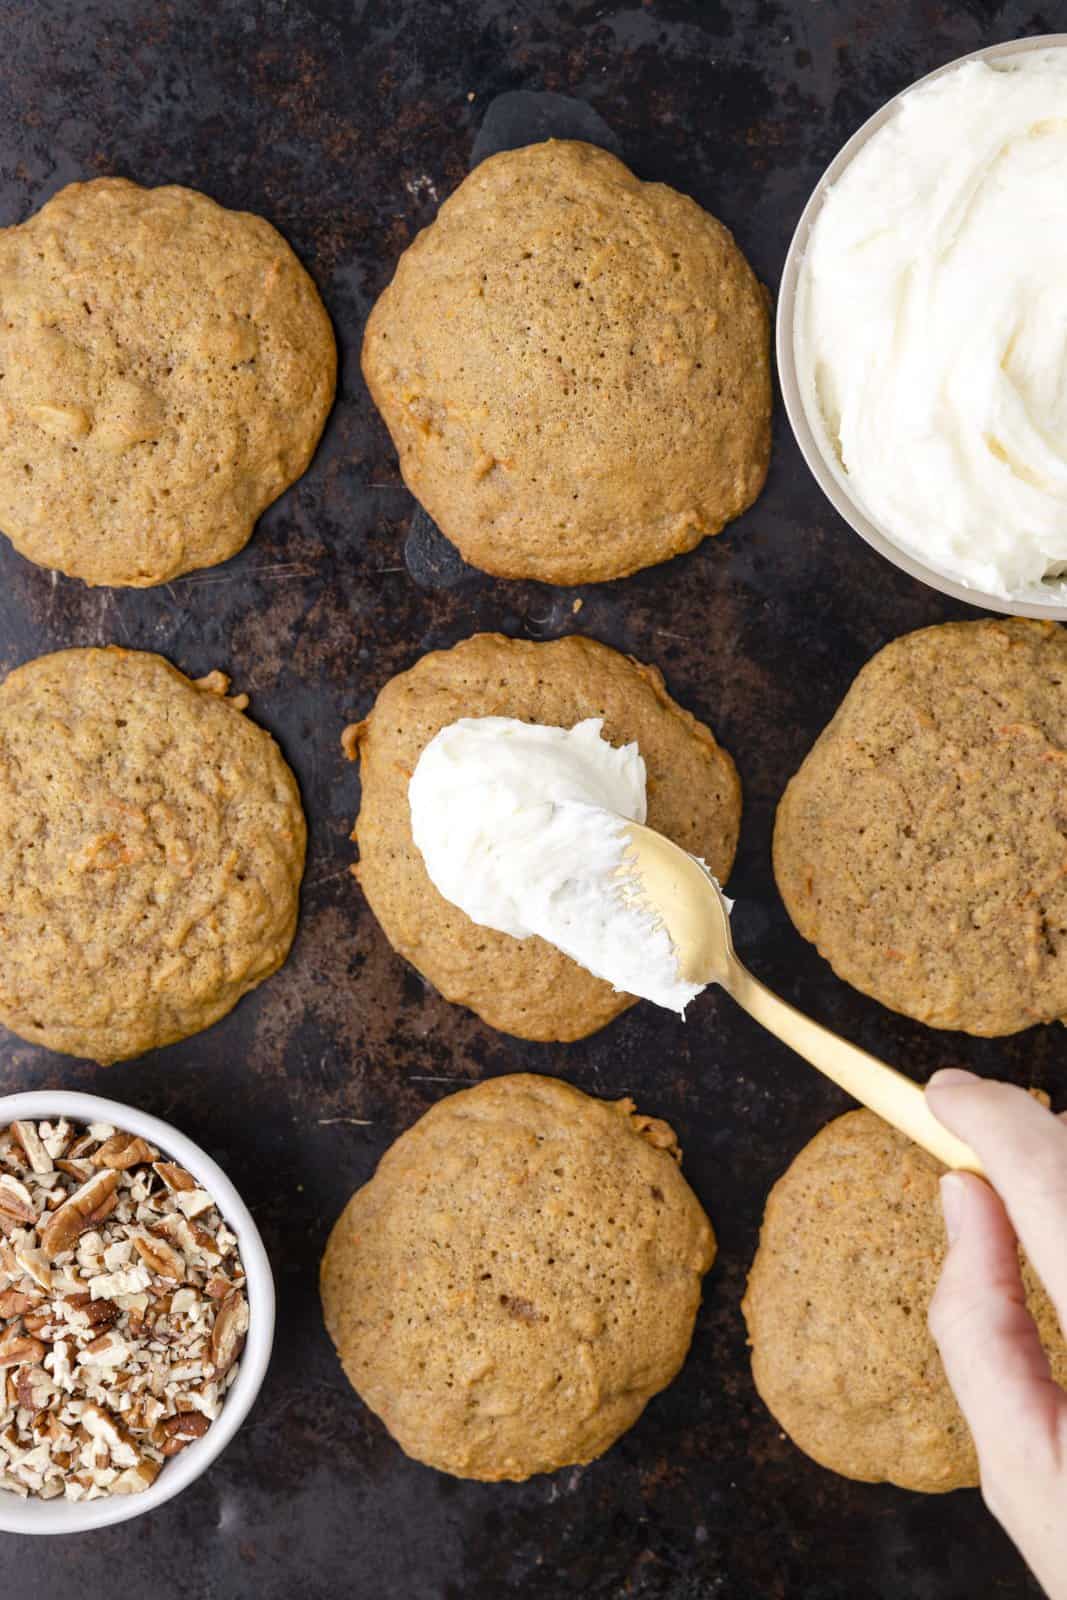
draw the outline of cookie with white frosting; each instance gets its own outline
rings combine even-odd
[[[705,861],[721,882],[728,877],[736,846],[741,810],[740,787],[733,761],[706,727],[668,696],[659,672],[596,642],[577,636],[537,643],[481,633],[448,650],[429,654],[384,686],[368,718],[344,733],[345,751],[361,763],[362,803],[354,834],[360,850],[356,876],[390,943],[449,1000],[468,1006],[492,1026],[523,1038],[570,1041],[594,1032],[635,1002],[538,935],[523,938],[476,923],[434,887],[413,835],[408,787],[424,749],[442,729],[463,718],[498,717],[568,729],[593,718],[602,720],[603,738],[616,747],[635,743],[647,770],[647,823]]]

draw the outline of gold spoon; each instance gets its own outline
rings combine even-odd
[[[932,1115],[919,1084],[807,1017],[775,995],[743,966],[734,951],[728,909],[718,882],[700,862],[658,832],[637,823],[627,822],[630,846],[621,870],[629,881],[629,891],[660,918],[675,946],[681,978],[694,984],[719,983],[745,1011],[835,1083],[949,1167],[984,1175],[979,1158]]]

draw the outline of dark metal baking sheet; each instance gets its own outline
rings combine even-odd
[[[888,96],[936,65],[994,40],[1062,25],[1062,16],[1017,3],[862,0],[759,0],[593,4],[583,0],[215,0],[0,0],[0,225],[20,220],[66,181],[108,172],[198,186],[225,204],[260,211],[284,231],[319,282],[343,346],[340,402],[312,470],[265,518],[247,551],[227,565],[148,592],[93,591],[28,566],[0,540],[0,669],[63,645],[115,642],[162,651],[189,673],[226,668],[297,767],[312,825],[302,928],[289,966],[215,1029],[146,1060],[102,1071],[0,1038],[0,1088],[93,1087],[169,1118],[213,1151],[252,1203],[276,1268],[280,1315],[275,1361],[256,1412],[222,1460],[181,1498],[146,1519],[72,1540],[1,1539],[5,1591],[32,1600],[93,1600],[132,1590],[163,1600],[444,1599],[505,1595],[693,1600],[1019,1600],[1038,1592],[973,1493],[928,1499],[842,1481],[809,1464],[778,1432],[751,1390],[738,1305],[766,1190],[801,1144],[846,1102],[715,994],[701,1001],[684,1027],[644,1006],[577,1047],[519,1045],[442,1002],[390,953],[347,873],[357,777],[339,758],[339,732],[395,670],[482,627],[540,639],[578,629],[662,666],[674,695],[711,724],[738,761],[746,791],[743,843],[735,877],[738,946],[763,978],[834,1027],[920,1076],[955,1061],[1064,1091],[1063,1038],[1058,1027],[990,1043],[925,1030],[848,991],[790,929],[772,886],[768,843],[775,799],[864,659],[900,631],[967,613],[888,567],[836,518],[807,474],[780,414],[769,486],[750,514],[692,555],[620,583],[572,590],[490,580],[430,550],[357,372],[361,327],[399,252],[468,169],[487,105],[516,89],[573,97],[603,118],[639,175],[679,186],[724,220],[773,290],[794,220],[818,174],[845,136]],[[680,1131],[689,1176],[713,1216],[722,1244],[685,1373],[603,1461],[523,1486],[463,1485],[408,1462],[345,1386],[321,1326],[314,1276],[328,1225],[395,1135],[453,1085],[518,1068],[561,1074],[593,1093],[634,1096]]]

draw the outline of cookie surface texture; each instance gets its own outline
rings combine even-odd
[[[614,155],[582,142],[550,141],[494,156],[478,166],[408,249],[369,319],[363,350],[363,375],[392,436],[406,484],[468,561],[493,574],[567,584],[617,578],[691,549],[751,505],[764,483],[770,451],[771,386],[767,298],[729,232],[691,199],[662,184],[642,183]]]
[[[29,1041],[105,1063],[139,1054],[204,1029],[282,964],[295,931],[307,833],[296,782],[273,739],[223,697],[227,681],[217,672],[197,685],[156,655],[113,649],[86,649],[43,656],[10,673],[0,688],[0,1022]]]
[[[756,1387],[777,1422],[798,1447],[822,1465],[846,1477],[935,1494],[979,1483],[978,1462],[970,1433],[950,1389],[926,1320],[946,1249],[938,1186],[943,1166],[868,1111],[848,1113],[823,1129],[801,1152],[770,1194],[744,1304]],[[1067,1350],[1050,1301],[1027,1263],[1023,1263],[1028,1299],[1059,1382],[1067,1382]]]
[[[1067,876],[1063,873],[1067,807],[1067,632],[1054,623],[1006,619],[940,625],[904,636],[884,648],[860,672],[837,712],[788,786],[779,807],[774,840],[774,871],[785,904],[799,932],[815,944],[841,978],[884,1004],[932,1026],[994,1037],[1067,1016]]]
[[[0,232],[0,528],[29,560],[97,585],[146,586],[225,560],[245,545],[261,512],[306,470],[335,393],[336,355],[332,328],[312,281],[280,234],[261,217],[224,209],[199,192],[174,186],[146,189],[121,178],[68,185],[25,222]]]
[[[325,1318],[349,1380],[409,1455],[445,1472],[489,1481],[520,1480],[601,1455],[638,1417],[651,1397],[673,1380],[687,1355],[704,1275],[716,1253],[712,1227],[680,1171],[673,1132],[662,1122],[635,1115],[631,1101],[597,1101],[556,1080],[522,1074],[492,1080],[439,1102],[387,1151],[373,1179],[355,1194],[331,1234],[320,1276]]]
[[[463,717],[498,716],[568,728],[588,717],[604,718],[603,737],[616,746],[636,740],[648,770],[648,823],[706,861],[721,882],[728,876],[736,847],[741,808],[740,787],[732,759],[716,743],[710,731],[668,697],[660,673],[605,646],[576,635],[542,644],[482,633],[446,651],[429,654],[384,686],[368,719],[346,731],[345,749],[361,761],[362,801],[354,836],[359,846],[358,880],[390,943],[448,999],[471,1008],[494,1028],[528,1039],[571,1040],[593,1033],[634,1002],[539,938],[519,939],[476,924],[435,890],[412,836],[407,786],[423,749],[441,728]]]

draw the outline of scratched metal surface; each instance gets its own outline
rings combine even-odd
[[[288,967],[221,1024],[196,1039],[106,1073],[0,1038],[0,1088],[94,1087],[168,1117],[217,1155],[253,1204],[275,1266],[281,1313],[274,1365],[253,1419],[217,1466],[174,1504],[121,1528],[66,1541],[2,1540],[5,1570],[28,1600],[104,1597],[133,1583],[156,1600],[360,1596],[423,1600],[494,1595],[845,1600],[1013,1600],[1038,1593],[972,1493],[934,1500],[844,1482],[813,1467],[781,1437],[751,1390],[738,1305],[766,1190],[798,1148],[844,1101],[713,994],[684,1027],[641,1006],[594,1039],[568,1048],[517,1044],[439,1000],[391,954],[346,872],[357,779],[339,758],[338,734],[395,670],[482,627],[543,639],[571,630],[576,596],[583,631],[662,666],[676,697],[711,724],[739,762],[747,802],[735,880],[738,945],[760,975],[834,1027],[922,1076],[951,1061],[1064,1090],[1062,1034],[1049,1028],[989,1043],[925,1031],[847,990],[789,928],[774,891],[768,857],[773,804],[864,659],[898,632],[965,613],[881,563],[824,504],[779,416],[771,481],[754,511],[694,554],[619,584],[566,591],[489,580],[465,568],[418,523],[357,371],[361,327],[399,252],[468,169],[487,105],[516,89],[575,97],[600,115],[639,174],[683,188],[730,225],[766,283],[776,286],[791,228],[817,175],[846,135],[889,95],[934,66],[995,39],[1062,26],[1062,16],[1021,3],[854,0],[591,4],[578,0],[293,0],[241,5],[233,0],[0,0],[0,225],[19,221],[66,181],[109,172],[201,187],[225,204],[261,211],[284,231],[317,279],[342,341],[344,381],[325,441],[308,475],[263,520],[248,550],[228,565],[146,593],[93,591],[30,567],[0,540],[0,669],[59,646],[117,642],[161,651],[190,674],[225,667],[299,773],[312,828],[301,932]],[[561,1074],[595,1094],[635,1093],[642,1107],[673,1122],[722,1242],[687,1369],[600,1463],[521,1486],[465,1485],[408,1463],[343,1383],[320,1323],[314,1272],[329,1224],[393,1138],[448,1087],[517,1068]]]

